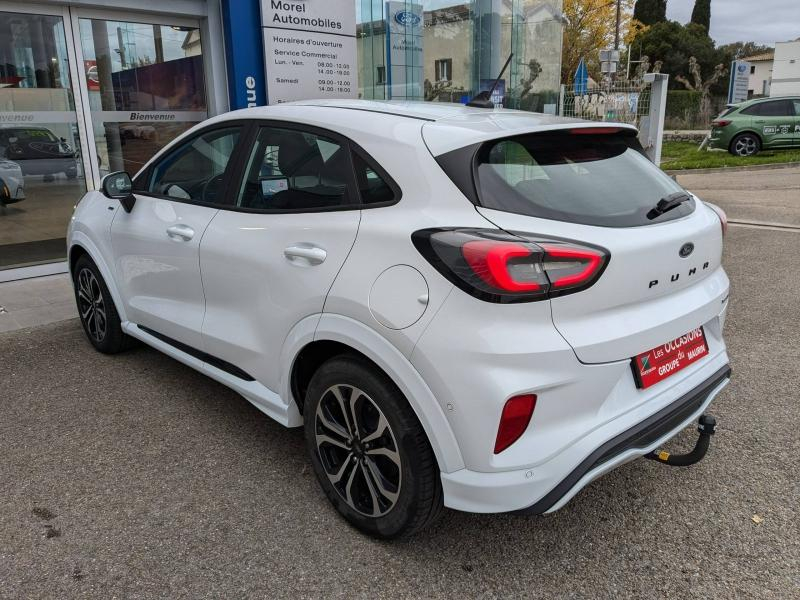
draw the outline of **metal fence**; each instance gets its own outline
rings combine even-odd
[[[649,83],[637,80],[625,80],[598,84],[575,93],[575,85],[562,85],[559,102],[560,115],[598,121],[610,121],[630,123],[638,127],[642,117],[647,117],[650,109],[651,92]]]

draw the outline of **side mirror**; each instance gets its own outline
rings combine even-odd
[[[132,182],[128,173],[120,171],[106,175],[102,180],[101,185],[103,194],[110,199],[115,199],[119,201],[126,212],[130,213],[135,203],[135,197],[132,191]]]

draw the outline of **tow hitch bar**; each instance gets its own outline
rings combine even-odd
[[[675,455],[665,451],[653,451],[645,455],[644,458],[657,461],[670,466],[688,466],[696,463],[703,459],[708,449],[711,436],[715,433],[716,427],[716,420],[713,416],[705,414],[699,417],[698,427],[699,437],[693,450],[687,454]]]

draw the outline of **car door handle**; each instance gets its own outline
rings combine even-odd
[[[166,231],[168,236],[175,241],[188,241],[192,239],[195,233],[195,232],[190,226],[183,224],[179,224],[168,227]]]
[[[294,263],[306,266],[321,264],[327,258],[327,253],[324,249],[314,245],[301,243],[296,245],[289,246],[284,249],[284,256],[289,260]]]
[[[763,119],[758,119],[760,120],[756,120],[753,122],[758,123],[763,123],[766,121]]]

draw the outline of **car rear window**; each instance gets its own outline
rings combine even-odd
[[[691,213],[695,209],[693,199],[655,218],[648,218],[648,214],[661,199],[684,190],[645,156],[634,133],[625,130],[614,133],[590,133],[590,128],[552,133],[517,136],[488,142],[479,149],[476,156],[475,176],[478,201],[484,207],[524,215],[583,224],[612,227],[633,227],[672,220]]]

